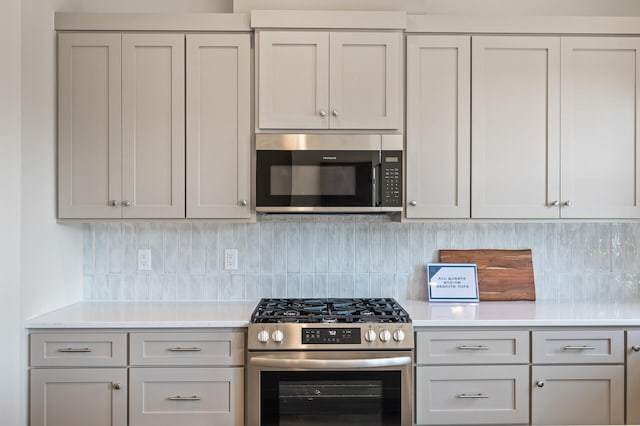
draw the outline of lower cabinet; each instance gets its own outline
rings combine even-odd
[[[527,365],[506,366],[502,365],[486,365],[484,366],[428,366],[416,368],[416,392],[419,397],[416,407],[416,423],[423,424],[527,424],[529,420],[528,399],[529,369]]]
[[[533,383],[531,399],[532,411],[532,425],[589,425],[624,424],[624,365],[554,365],[552,366],[532,366],[532,379]]]
[[[246,331],[239,329],[178,330],[157,330],[143,332],[119,330],[115,332],[100,330],[84,330],[80,333],[69,330],[50,330],[33,332],[30,337],[30,426],[158,426],[189,425],[243,426],[244,422],[244,371]]]
[[[626,392],[626,404],[627,408],[626,412],[627,416],[626,420],[628,424],[640,424],[640,329],[631,329],[627,330],[626,353],[626,381],[627,385]]]
[[[129,408],[131,425],[172,426],[180,424],[192,426],[219,425],[243,425],[244,375],[243,368],[130,368],[130,397]]]
[[[32,369],[30,373],[30,425],[35,426],[127,426],[127,368],[55,368],[53,369]]]

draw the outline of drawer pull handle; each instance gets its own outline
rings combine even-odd
[[[177,352],[196,352],[201,351],[201,348],[197,347],[171,347],[173,348],[168,348],[168,351]]]
[[[470,394],[464,393],[457,395],[458,398],[463,399],[488,399],[490,395],[479,393],[472,393]]]
[[[640,345],[633,345],[631,348],[632,351],[635,352],[640,352]]]
[[[480,345],[463,345],[456,347],[460,350],[488,350],[489,348],[488,346]]]
[[[183,396],[177,395],[179,396],[168,397],[168,400],[177,401],[200,401],[201,399],[202,398],[196,395],[190,396]]]
[[[116,390],[120,390],[122,387],[120,383],[113,383],[113,388]]]
[[[74,348],[68,347],[70,348],[62,348],[58,349],[58,352],[69,353],[85,353],[92,352],[92,349],[90,348]]]
[[[569,345],[564,347],[564,350],[594,350],[597,348],[593,346],[579,345],[581,346],[573,346]]]

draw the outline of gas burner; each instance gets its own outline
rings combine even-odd
[[[408,323],[412,321],[407,313],[393,298],[317,299],[262,299],[254,311],[250,322],[257,323],[288,323],[292,322],[303,323],[396,323]]]

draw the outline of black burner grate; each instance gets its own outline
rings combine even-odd
[[[386,323],[407,323],[411,322],[409,315],[393,298],[374,298],[302,299],[273,298],[269,299],[262,299],[254,311],[251,318],[251,323],[361,323],[365,322]]]

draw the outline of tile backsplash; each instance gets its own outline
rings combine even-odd
[[[206,301],[253,300],[262,297],[395,297],[399,299],[426,299],[425,264],[436,260],[438,249],[486,248],[505,249],[532,248],[538,301],[640,302],[640,223],[630,222],[577,223],[573,222],[441,222],[401,223],[392,221],[388,216],[332,215],[260,215],[256,223],[240,224],[182,223],[110,223],[85,225],[83,236],[83,271],[84,299],[88,301]],[[224,249],[238,249],[238,270],[224,271],[223,259]],[[138,249],[151,249],[151,271],[137,271],[137,253]]]

